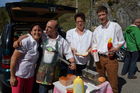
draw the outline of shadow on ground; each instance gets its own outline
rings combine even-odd
[[[119,84],[118,82],[119,93],[121,93],[122,87],[125,83],[126,85],[126,80],[120,77],[118,79]]]

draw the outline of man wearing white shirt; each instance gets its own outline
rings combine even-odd
[[[41,45],[42,51],[40,57],[41,57],[39,61],[40,61],[40,64],[38,64],[37,69],[36,78],[36,82],[39,83],[39,93],[48,93],[48,89],[52,87],[53,86],[51,86],[54,81],[58,80],[60,70],[61,66],[59,65],[60,63],[58,59],[61,57],[65,56],[65,57],[70,63],[69,68],[71,69],[75,69],[75,67],[76,67],[74,62],[75,62],[71,49],[68,43],[63,37],[59,35],[57,31],[58,29],[58,22],[55,20],[49,20],[46,25],[45,32],[46,33],[42,35],[42,40]],[[22,38],[24,38],[28,37],[28,35],[27,35]],[[21,39],[17,42],[19,43]],[[15,46],[17,46],[16,44]]]
[[[83,70],[86,66],[87,62],[91,61],[90,60],[90,58],[89,54],[91,46],[92,40],[92,32],[90,30],[86,29],[85,28],[85,15],[82,13],[77,13],[74,17],[76,25],[76,28],[70,29],[71,30],[67,31],[66,38],[70,45],[73,52],[76,63],[76,68],[77,66],[76,73],[74,74],[78,75],[82,75],[82,68]]]
[[[50,86],[54,81],[58,80],[59,74],[59,68],[62,68],[60,67],[59,66],[60,63],[58,62],[58,58],[61,57],[65,56],[67,60],[71,63],[69,67],[72,69],[75,69],[75,67],[73,55],[69,45],[65,39],[57,33],[58,23],[56,20],[49,20],[46,25],[46,29],[45,27],[46,33],[46,37],[42,37],[42,41],[43,41],[41,46],[43,50],[43,56],[42,56],[40,64],[38,68],[36,78],[36,82],[39,83],[39,93],[48,93],[48,90]]]
[[[98,50],[100,58],[100,61],[98,62],[96,62],[96,69],[98,73],[99,71],[100,76],[105,76],[107,73],[107,77],[112,87],[113,91],[113,93],[118,93],[118,63],[116,59],[115,58],[115,52],[117,52],[124,43],[125,42],[123,37],[122,30],[119,24],[114,22],[109,21],[107,17],[108,13],[107,8],[103,6],[99,6],[97,10],[97,14],[100,22],[101,22],[101,25],[98,26],[93,33],[93,48]],[[111,49],[108,49],[108,40],[109,40],[111,39],[112,46]],[[110,54],[112,55],[109,55]]]

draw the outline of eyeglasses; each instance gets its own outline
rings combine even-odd
[[[76,21],[76,23],[84,23],[84,21]]]

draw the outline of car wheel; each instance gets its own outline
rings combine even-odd
[[[2,83],[2,85],[1,89],[2,93],[11,93],[11,87],[7,86],[6,85]]]
[[[121,62],[123,62],[125,58],[126,52],[126,50],[121,48],[116,54],[117,56],[117,60]]]

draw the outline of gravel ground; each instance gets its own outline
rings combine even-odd
[[[140,72],[138,72],[136,73],[137,79],[129,79],[128,80],[127,75],[122,76],[121,74],[120,74],[122,69],[123,63],[124,62],[119,62],[119,73],[118,71],[119,77],[119,85],[120,93],[140,93],[140,86],[139,88],[140,84]],[[140,62],[137,62],[137,65],[140,71]]]

